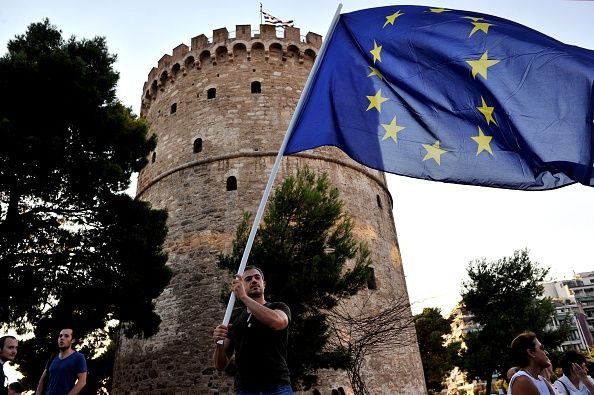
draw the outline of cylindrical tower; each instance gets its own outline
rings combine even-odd
[[[158,136],[157,147],[139,177],[137,197],[169,212],[169,232],[166,244],[173,276],[170,284],[156,301],[156,309],[162,320],[159,333],[148,340],[121,338],[118,346],[112,394],[233,394],[233,380],[224,373],[216,372],[212,366],[212,329],[222,320],[224,305],[220,301],[222,279],[229,276],[217,268],[217,256],[221,251],[229,252],[235,232],[245,210],[255,213],[283,137],[321,43],[321,36],[309,32],[302,41],[298,28],[285,28],[283,37],[277,37],[274,26],[261,25],[259,34],[252,34],[250,25],[238,25],[233,36],[225,28],[214,30],[212,40],[203,35],[192,38],[190,48],[183,44],[173,49],[173,54],[163,56],[149,74],[143,90],[141,115],[150,121],[150,130]],[[347,211],[353,218],[357,238],[368,241],[374,264],[375,286],[364,292],[373,296],[407,294],[392,212],[392,204],[383,173],[361,166],[336,149],[325,147],[284,158],[276,183],[305,165],[314,170],[328,173],[333,184],[340,189]],[[369,358],[365,374],[373,394],[421,394],[425,392],[421,360],[416,342],[392,352],[389,357]],[[319,394],[352,393],[345,372],[322,372],[317,390]]]

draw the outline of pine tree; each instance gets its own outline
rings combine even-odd
[[[166,213],[125,195],[132,174],[145,166],[149,154],[156,144],[156,138],[147,136],[147,124],[119,102],[115,94],[118,74],[113,68],[116,56],[109,54],[104,38],[63,40],[61,31],[46,21],[30,25],[24,35],[17,36],[8,43],[8,52],[0,60],[0,252],[0,321],[23,333],[33,330],[36,337],[21,344],[18,357],[23,371],[30,373],[31,384],[35,384],[49,349],[55,349],[57,333],[64,323],[75,326],[80,336],[95,332],[99,335],[109,319],[119,320],[127,334],[151,335],[157,332],[160,319],[154,311],[153,299],[161,293],[171,276],[162,247],[166,234]]]

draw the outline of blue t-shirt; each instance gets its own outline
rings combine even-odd
[[[45,395],[65,395],[74,387],[79,373],[87,372],[87,367],[85,357],[80,353],[76,351],[64,359],[60,359],[57,355],[53,360],[49,368],[49,381]]]

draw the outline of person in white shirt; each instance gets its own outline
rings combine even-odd
[[[511,344],[511,350],[512,356],[517,362],[519,369],[511,378],[508,390],[508,395],[556,395],[552,386],[548,380],[541,375],[544,370],[550,367],[551,364],[544,347],[539,341],[534,332],[524,332],[516,337]]]
[[[574,350],[569,350],[563,354],[560,360],[560,364],[563,372],[563,374],[559,379],[555,381],[554,386],[555,390],[561,395],[594,395],[594,380],[587,374],[586,359],[584,355]]]

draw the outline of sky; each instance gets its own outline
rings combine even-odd
[[[493,260],[512,255],[515,250],[528,248],[532,259],[550,270],[549,279],[569,278],[575,273],[594,270],[594,188],[575,185],[552,191],[515,191],[423,181],[388,174],[388,185],[394,201],[394,214],[409,294],[414,314],[426,307],[439,307],[446,316],[460,298],[461,285],[469,262],[479,259]],[[173,48],[182,43],[189,46],[191,38],[200,34],[211,37],[213,29],[225,27],[232,32],[237,24],[251,24],[255,30],[260,22],[260,2],[251,0],[179,0],[172,2],[145,0],[93,1],[67,0],[4,1],[0,10],[0,46],[4,55],[8,39],[25,32],[27,26],[46,17],[63,32],[64,37],[75,35],[79,38],[105,37],[110,51],[119,57],[114,67],[120,72],[117,96],[138,114],[143,85],[150,70],[164,54],[171,54]],[[594,1],[542,0],[518,1],[501,0],[485,1],[451,0],[433,0],[426,2],[405,3],[480,12],[506,18],[538,30],[568,44],[594,49]],[[292,19],[303,35],[311,31],[325,36],[339,2],[334,0],[277,0],[263,2],[263,10],[283,20]],[[384,1],[344,0],[342,13],[365,8],[398,4]],[[51,92],[30,92],[45,95],[51,100]]]

